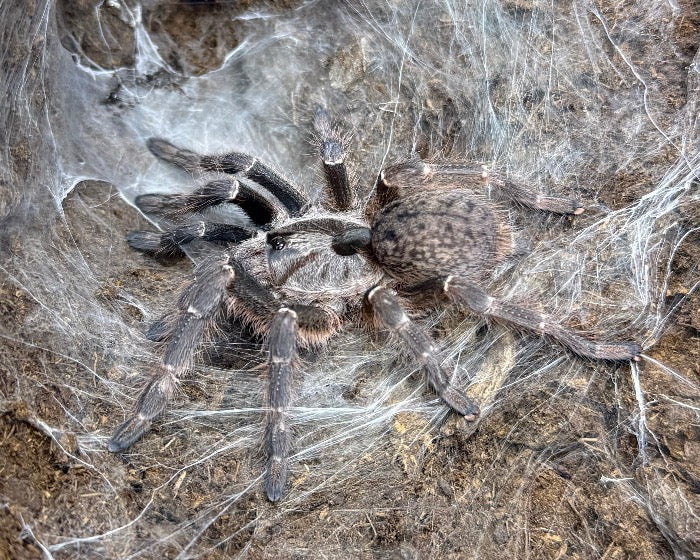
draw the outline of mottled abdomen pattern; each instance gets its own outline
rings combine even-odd
[[[470,191],[458,189],[450,191],[423,191],[405,196],[386,206],[376,218],[372,228],[372,249],[378,260],[388,273],[405,285],[420,283],[441,276],[458,275],[465,279],[477,282],[488,278],[495,264],[509,251],[510,241],[497,208],[482,197]]]

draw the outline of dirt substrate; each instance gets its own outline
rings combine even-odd
[[[11,267],[0,285],[0,458],[0,559],[92,558],[415,558],[660,559],[700,557],[700,443],[697,416],[700,363],[700,302],[698,293],[685,293],[700,261],[700,233],[686,237],[673,259],[666,304],[680,303],[658,342],[644,353],[695,383],[687,386],[659,367],[642,362],[648,433],[656,435],[646,445],[646,463],[639,460],[639,440],[619,419],[633,417],[637,404],[628,366],[600,366],[585,380],[545,383],[522,394],[511,390],[470,437],[463,421],[451,417],[442,426],[429,426],[423,439],[410,436],[426,428],[426,419],[405,412],[395,416],[374,456],[357,457],[339,485],[330,484],[288,508],[270,504],[259,488],[246,494],[205,528],[189,523],[218,495],[223,504],[233,485],[254,479],[261,466],[260,452],[243,458],[228,454],[216,455],[173,476],[173,458],[187,453],[188,438],[156,426],[147,458],[81,449],[71,432],[57,433],[54,427],[66,425],[66,412],[86,411],[78,420],[85,433],[109,434],[117,422],[113,402],[90,402],[91,372],[120,381],[119,354],[86,346],[72,362],[51,343],[52,332],[36,322],[42,304],[25,291]],[[145,331],[148,326],[135,300],[164,310],[191,273],[188,262],[154,263],[132,253],[123,240],[126,231],[149,226],[118,195],[113,185],[84,181],[63,201],[64,218],[57,215],[42,226],[51,229],[58,252],[69,246],[87,262],[97,282],[93,292],[95,304],[118,314],[125,327]],[[216,66],[242,38],[222,15],[235,8],[226,3],[194,2],[144,16],[168,63],[189,74],[200,74]],[[66,48],[85,53],[108,68],[133,63],[126,27],[120,36],[121,21],[110,19],[107,1],[101,5],[101,25],[110,25],[108,59],[102,42],[94,38],[94,2],[67,2],[59,9]],[[610,178],[602,202],[617,209],[640,199],[649,180],[644,168]],[[676,41],[688,52],[688,66],[697,47],[698,21],[687,4],[688,19]],[[65,548],[43,549],[76,535],[103,535],[118,529],[122,536],[78,543]],[[700,227],[698,206],[682,208],[676,219],[687,230]],[[21,264],[27,245],[15,236],[2,249]],[[576,398],[577,381],[586,384],[585,398]],[[530,2],[511,2],[514,10],[528,11]],[[304,488],[304,475],[298,472],[290,484]],[[21,165],[21,151],[13,147],[14,166]],[[183,389],[193,395],[204,390],[199,384]],[[223,356],[204,357],[218,365]],[[195,546],[182,551],[196,533]],[[214,394],[224,394],[223,379]],[[42,236],[39,228],[25,235]],[[134,529],[122,527],[134,519]]]

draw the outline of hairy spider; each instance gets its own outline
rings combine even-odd
[[[497,206],[476,191],[490,184],[523,206],[560,214],[580,214],[584,209],[572,199],[541,195],[526,186],[483,168],[409,160],[382,170],[371,210],[362,207],[347,175],[342,135],[332,126],[326,110],[318,110],[314,122],[328,188],[327,200],[314,205],[299,189],[258,159],[239,152],[206,157],[159,139],[150,139],[147,146],[154,155],[191,173],[217,172],[217,178],[185,194],[145,194],[136,199],[137,207],[167,224],[164,232],[131,231],[126,239],[132,248],[153,255],[181,256],[188,244],[198,239],[219,248],[196,265],[193,282],[179,295],[177,309],[151,329],[151,337],[165,344],[161,364],[137,400],[133,414],[119,426],[109,442],[109,451],[123,451],[141,437],[165,408],[179,380],[191,368],[195,352],[210,326],[232,316],[240,318],[267,340],[269,382],[265,440],[267,459],[264,487],[270,501],[281,499],[287,479],[291,434],[288,413],[291,378],[298,348],[311,348],[325,343],[348,320],[361,320],[365,301],[380,325],[397,335],[419,363],[429,384],[449,407],[470,421],[478,417],[479,406],[459,388],[441,366],[436,343],[404,310],[404,305],[417,299],[451,303],[486,317],[547,336],[581,356],[601,360],[636,360],[641,348],[634,342],[598,343],[562,325],[546,314],[500,301],[481,288],[491,280],[497,264],[512,251],[512,235]]]

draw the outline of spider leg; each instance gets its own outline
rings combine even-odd
[[[286,210],[272,200],[251,186],[236,180],[223,179],[210,182],[190,192],[177,194],[161,194],[151,193],[138,196],[134,201],[142,212],[177,220],[225,203],[233,203],[245,212],[248,217],[254,221],[257,226],[262,228],[286,214]],[[135,250],[156,256],[172,258],[185,256],[180,247],[196,239],[219,243],[238,243],[255,235],[259,229],[242,225],[204,220],[189,219],[164,232],[132,231],[127,236],[127,242]]]
[[[291,401],[291,378],[295,369],[297,344],[305,338],[327,338],[339,325],[338,319],[321,308],[309,305],[290,305],[278,308],[271,322],[268,341],[269,351],[268,374],[268,410],[264,440],[267,459],[264,481],[264,488],[269,500],[275,502],[281,499],[288,477],[288,459],[291,448],[291,432],[287,410]]]
[[[288,475],[288,459],[291,446],[291,432],[286,412],[291,400],[291,385],[290,381],[293,371],[296,354],[297,324],[297,314],[289,308],[281,307],[272,321],[269,334],[268,399],[269,410],[266,418],[265,447],[267,454],[264,488],[269,500],[273,502],[278,501],[282,496]]]
[[[490,172],[486,166],[483,166],[481,172],[482,180],[489,184],[493,185],[517,202],[528,207],[558,214],[569,214],[578,215],[583,213],[584,209],[577,200],[565,197],[561,197],[542,194],[530,187],[520,182],[512,180],[500,173]]]
[[[178,300],[177,310],[169,334],[158,333],[167,343],[160,364],[155,373],[138,398],[132,415],[117,428],[108,443],[109,452],[119,452],[128,448],[150,429],[154,419],[162,413],[172,396],[178,382],[191,368],[195,352],[208,328],[212,325],[216,316],[221,310],[226,297],[226,289],[234,276],[233,268],[229,265],[229,255],[204,260],[195,270],[195,281],[187,287]]]
[[[478,405],[462,391],[451,383],[449,376],[440,366],[437,356],[437,349],[434,343],[426,333],[410,319],[402,308],[397,298],[385,288],[378,286],[369,291],[367,298],[373,308],[375,314],[385,326],[398,335],[402,339],[424,370],[428,384],[434,389],[446,404],[468,420],[475,420],[480,411]]]
[[[240,317],[254,328],[255,332],[269,332],[272,320],[282,307],[290,309],[297,315],[298,330],[297,334],[301,345],[305,348],[320,346],[340,328],[341,322],[337,314],[329,309],[317,306],[291,302],[284,302],[277,299],[268,288],[262,285],[256,278],[245,271],[242,265],[236,262],[232,262],[236,277],[235,282],[230,283],[229,290],[233,297],[230,301],[230,314]]]
[[[443,292],[454,301],[465,305],[474,312],[549,336],[579,355],[590,359],[616,361],[639,360],[640,346],[635,342],[624,342],[602,343],[591,340],[558,323],[549,315],[503,302],[489,295],[476,285],[449,275],[442,285]]]
[[[343,211],[350,209],[354,206],[354,194],[351,187],[345,163],[343,140],[336,129],[332,127],[328,112],[321,108],[316,113],[314,121],[314,127],[319,137],[320,154],[322,158],[324,173],[333,198],[334,205],[338,210]]]
[[[240,187],[239,181],[228,179],[219,179],[207,183],[189,192],[174,194],[166,194],[148,193],[136,197],[135,204],[143,213],[159,215],[170,218],[177,218],[189,213],[200,212],[210,207],[220,204],[235,201],[238,195]]]
[[[151,255],[172,258],[185,256],[180,247],[196,239],[220,243],[237,243],[254,236],[259,230],[228,224],[200,221],[196,221],[179,226],[169,231],[162,232],[140,231],[132,231],[127,234],[127,242],[132,249]]]
[[[270,501],[275,502],[282,497],[288,474],[288,459],[291,447],[291,431],[287,410],[291,401],[291,378],[295,369],[297,345],[309,346],[317,345],[331,336],[341,326],[338,316],[315,305],[293,304],[285,305],[274,297],[271,292],[235,263],[236,281],[229,287],[233,295],[231,312],[242,317],[259,331],[268,331],[269,360],[268,365],[268,411],[264,438],[267,460],[264,483],[264,489]]]
[[[285,306],[266,288],[244,270],[242,265],[226,256],[206,260],[195,269],[195,281],[186,288],[178,301],[178,310],[160,319],[150,334],[153,339],[166,342],[165,350],[157,371],[138,398],[132,415],[116,429],[108,443],[109,452],[119,452],[128,448],[150,429],[154,419],[162,413],[170,400],[179,381],[191,368],[195,352],[207,330],[226,305],[228,313],[237,313],[260,331],[269,330],[269,384],[268,395],[269,411],[266,422],[265,446],[268,459],[265,476],[265,489],[270,501],[278,501],[281,497],[287,480],[289,451],[291,447],[291,432],[289,428],[287,411],[291,395],[291,381],[298,342],[306,346],[321,343],[340,327],[340,319],[330,311],[312,305],[292,304]]]
[[[163,139],[155,138],[150,138],[147,142],[148,149],[157,157],[184,169],[189,172],[210,171],[231,174],[240,174],[269,191],[287,210],[291,216],[298,216],[307,205],[309,201],[295,186],[266,164],[251,156],[240,152],[232,152],[221,155],[201,155],[191,151],[179,148]]]
[[[387,168],[381,175],[381,184],[386,196],[393,197],[400,188],[414,188],[430,184],[449,187],[462,186],[477,189],[487,185],[493,185],[516,202],[532,208],[560,214],[581,214],[585,209],[574,199],[541,194],[524,184],[510,179],[503,174],[489,171],[485,165],[478,168],[457,164],[432,164],[416,159]]]
[[[279,218],[287,216],[287,211],[276,198],[267,193],[262,192],[252,185],[232,179],[217,179],[186,193],[168,194],[149,193],[136,197],[135,204],[145,214],[160,216],[172,220],[181,220],[188,215],[205,211],[216,206],[228,203],[232,203],[243,210],[252,221],[259,226],[264,226],[270,224]]]

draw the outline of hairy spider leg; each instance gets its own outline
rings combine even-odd
[[[310,305],[296,304],[285,305],[276,299],[271,292],[245,271],[242,265],[226,256],[204,260],[195,270],[195,280],[184,291],[178,301],[178,311],[156,322],[149,333],[150,338],[166,342],[166,347],[158,369],[137,400],[133,414],[119,426],[108,443],[110,452],[119,452],[128,448],[151,428],[153,420],[162,413],[170,400],[179,381],[192,367],[195,352],[209,327],[215,323],[217,316],[227,304],[226,313],[237,314],[260,332],[269,331],[269,385],[268,396],[269,412],[266,419],[265,448],[268,459],[265,476],[265,491],[271,501],[277,501],[282,497],[287,478],[291,435],[287,413],[291,392],[290,388],[297,345],[309,346],[322,343],[340,327],[340,319],[333,312]]]
[[[384,189],[395,190],[407,186],[411,187],[420,186],[431,183],[435,186],[443,186],[452,187],[463,186],[475,189],[482,188],[489,185],[493,185],[511,199],[527,207],[559,214],[581,214],[585,209],[574,199],[541,194],[523,183],[515,181],[500,173],[491,171],[484,165],[476,168],[461,164],[432,164],[416,159],[387,168],[382,172],[381,179]]]
[[[465,305],[473,312],[548,336],[580,356],[591,359],[615,361],[638,360],[642,348],[635,342],[624,342],[602,343],[591,340],[558,323],[549,315],[503,302],[489,295],[477,285],[455,277],[450,276],[441,282],[443,292],[456,303]]]
[[[353,190],[350,185],[349,177],[345,163],[344,140],[337,129],[332,126],[328,112],[321,108],[316,111],[314,122],[314,127],[318,135],[317,139],[325,176],[333,199],[333,207],[340,211],[348,210],[354,207],[356,202]]]
[[[291,447],[291,432],[288,410],[291,400],[291,378],[295,370],[297,346],[307,347],[322,344],[340,328],[340,318],[328,310],[311,305],[297,304],[285,304],[276,299],[272,293],[252,276],[246,273],[240,264],[234,262],[237,280],[230,285],[232,295],[230,313],[240,317],[251,325],[258,332],[268,332],[269,359],[268,364],[268,413],[266,417],[264,444],[267,460],[264,481],[264,488],[269,500],[273,502],[281,500],[288,476],[288,459]]]
[[[210,171],[231,174],[238,173],[264,188],[272,194],[288,212],[290,216],[299,216],[308,205],[308,199],[290,182],[274,170],[270,166],[247,154],[235,152],[219,155],[200,155],[195,152],[179,148],[164,139],[150,138],[147,142],[148,149],[157,157],[191,172],[204,171]]]
[[[446,404],[467,420],[474,421],[480,412],[478,405],[461,390],[453,385],[448,375],[439,364],[436,345],[424,331],[408,317],[396,297],[383,287],[377,286],[368,292],[367,298],[382,324],[400,337],[422,367],[429,385],[433,388]]]
[[[284,307],[278,310],[272,322],[269,333],[268,394],[268,409],[264,442],[267,455],[267,463],[265,473],[264,488],[269,500],[273,502],[279,501],[283,494],[288,475],[288,459],[291,447],[291,433],[287,412],[291,399],[291,378],[293,373],[296,354],[297,328],[297,314],[291,309]]]
[[[182,246],[196,239],[219,243],[238,243],[255,235],[262,228],[268,227],[272,222],[287,216],[286,209],[275,203],[274,197],[264,195],[254,187],[233,179],[218,179],[188,192],[175,194],[162,194],[152,193],[141,195],[135,199],[136,206],[146,214],[161,216],[176,222],[173,228],[164,232],[134,231],[128,233],[127,242],[133,249],[156,256],[171,257],[184,257]],[[194,219],[190,215],[224,203],[233,203],[240,207],[255,223],[256,227]],[[184,223],[176,223],[185,219]]]
[[[163,217],[175,221],[181,221],[191,214],[201,212],[209,208],[226,203],[232,203],[244,210],[253,222],[259,226],[268,226],[273,222],[286,217],[288,213],[275,197],[260,188],[246,182],[233,179],[226,178],[211,181],[195,189],[184,193],[170,194],[149,193],[136,197],[135,203],[142,212]]]
[[[179,258],[185,255],[181,247],[196,239],[220,243],[238,243],[253,236],[257,233],[257,229],[229,224],[201,221],[197,221],[184,224],[164,232],[155,232],[139,230],[129,232],[126,238],[127,242],[132,249],[157,257]]]
[[[184,193],[163,194],[155,193],[148,193],[135,197],[135,204],[144,213],[157,215],[173,219],[181,218],[188,214],[203,211],[210,207],[227,202],[232,202],[239,196],[240,183],[236,179],[222,178],[207,183]]]
[[[295,304],[278,308],[270,325],[268,342],[269,350],[268,375],[268,410],[264,440],[267,459],[264,481],[264,488],[269,501],[276,502],[282,498],[288,475],[289,456],[291,448],[291,434],[288,410],[291,400],[291,379],[295,369],[297,345],[302,341],[317,338],[316,343],[328,337],[339,328],[339,320],[327,311],[315,306]]]
[[[195,352],[208,328],[214,324],[217,314],[221,313],[227,293],[226,289],[234,277],[234,272],[229,263],[229,256],[205,259],[195,270],[195,279],[183,292],[178,300],[177,309],[167,335],[161,332],[163,339],[167,339],[166,347],[157,370],[138,398],[132,415],[116,429],[108,444],[108,449],[112,452],[119,452],[128,448],[150,429],[154,419],[161,414],[169,402],[180,379],[191,369]]]

